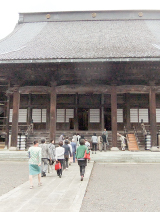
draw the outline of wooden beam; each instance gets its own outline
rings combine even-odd
[[[90,93],[97,94],[101,94],[102,92],[105,94],[110,94],[112,90],[112,86],[101,85],[97,84],[95,86],[83,85],[70,85],[72,84],[68,85],[56,86],[56,90],[57,94],[74,94],[76,93],[81,94]],[[121,86],[117,86],[117,94],[126,93],[149,93],[150,87],[151,86],[137,85],[125,85]],[[160,93],[160,86],[156,86],[156,91]]]

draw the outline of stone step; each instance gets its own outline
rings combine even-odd
[[[142,151],[137,152],[123,151],[118,151],[114,152],[114,151],[101,152],[97,151],[97,154],[91,154],[91,160],[107,163],[160,163],[160,156],[159,152],[154,152],[146,151],[140,152]],[[3,161],[28,161],[27,152],[25,151],[15,151],[1,150],[0,153],[0,160]]]

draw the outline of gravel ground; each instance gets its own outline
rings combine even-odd
[[[4,161],[0,161],[0,196],[6,193],[16,187],[22,184],[28,180],[29,173],[28,162],[20,162]]]
[[[160,164],[105,164],[95,163],[85,196],[83,200],[82,206],[80,212],[134,212],[139,212],[143,211],[146,212],[160,212],[160,194],[159,190],[160,186]]]

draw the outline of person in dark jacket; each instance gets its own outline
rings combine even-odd
[[[68,138],[69,137],[66,137],[65,144],[63,146],[64,150],[65,148],[64,157],[64,169],[68,169],[68,166],[69,154],[71,157],[71,153],[70,148],[68,144],[69,143]]]
[[[76,153],[76,157],[78,161],[78,164],[80,168],[80,172],[81,180],[82,182],[84,177],[85,171],[85,166],[87,166],[87,159],[84,159],[84,155],[86,150],[88,154],[89,152],[89,151],[87,147],[85,145],[85,141],[86,140],[82,139],[80,141],[80,146],[77,148]]]

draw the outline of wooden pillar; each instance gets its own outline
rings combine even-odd
[[[8,150],[9,146],[9,119],[10,105],[10,97],[11,96],[7,95],[7,99],[6,112],[6,133],[5,144],[5,148],[7,148]]]
[[[117,147],[117,95],[116,86],[112,86],[111,93],[111,114],[112,130],[112,147]]]
[[[31,93],[29,93],[28,107],[27,110],[27,125],[30,125],[31,123],[31,116],[32,118],[31,111]]]
[[[78,93],[76,93],[75,100],[75,105],[74,118],[74,127],[75,131],[78,131]]]
[[[149,103],[150,119],[150,128],[151,138],[152,146],[157,146],[157,132],[156,117],[156,94],[153,86],[150,87],[149,98]]]
[[[104,94],[101,94],[101,129],[103,132],[104,128]]]
[[[56,92],[56,87],[54,83],[51,87],[50,100],[50,140],[54,140],[53,139],[55,140],[56,136],[56,95],[57,97]]]
[[[131,126],[130,121],[130,94],[128,93],[126,94],[125,95],[125,101],[124,116],[124,124],[127,130],[130,130]]]
[[[19,87],[17,86],[15,86],[13,93],[13,108],[12,123],[12,127],[11,142],[11,150],[16,150],[17,146],[17,142],[18,130],[18,122],[19,110],[20,98]]]
[[[47,106],[47,111],[46,124],[46,130],[49,130],[50,126],[50,107]]]

